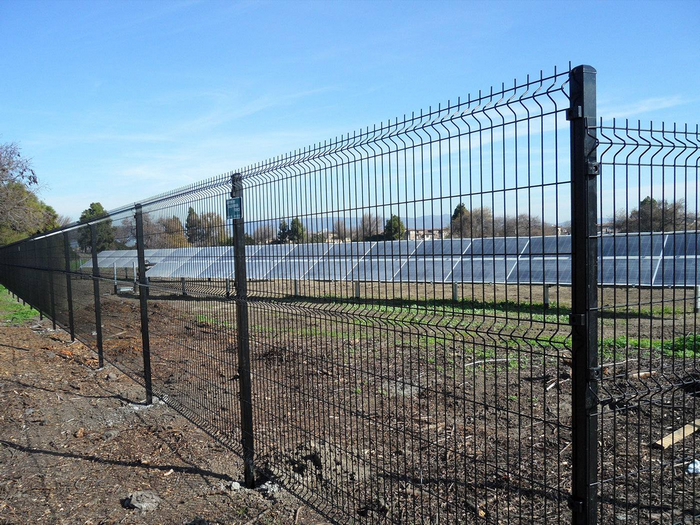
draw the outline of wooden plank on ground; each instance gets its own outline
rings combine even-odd
[[[686,424],[685,426],[676,430],[672,433],[655,442],[652,446],[665,449],[697,431],[700,430],[700,419],[696,419],[694,422]]]

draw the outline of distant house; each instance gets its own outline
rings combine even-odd
[[[428,240],[441,239],[446,238],[446,231],[440,228],[434,229],[406,229],[404,236],[404,240]]]

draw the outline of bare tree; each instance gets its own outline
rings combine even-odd
[[[344,219],[339,219],[333,222],[332,231],[335,238],[341,241],[344,241],[350,237],[352,233],[351,228],[349,227]]]
[[[524,237],[542,235],[550,235],[555,233],[555,227],[546,224],[541,220],[539,216],[522,213],[517,216],[513,216],[497,217],[494,221],[495,226],[494,231],[494,236],[503,236],[507,237],[522,236]]]
[[[492,211],[488,208],[478,208],[468,209],[463,204],[459,204],[455,209],[451,218],[450,233],[453,238],[479,238],[493,235],[494,227],[494,221]]]
[[[383,218],[370,212],[366,212],[362,217],[356,233],[356,240],[370,240],[381,235],[383,231]]]
[[[644,232],[648,231],[657,232],[681,231],[693,228],[696,222],[696,217],[693,213],[689,212],[683,199],[674,201],[659,200],[647,197],[640,202],[638,207],[632,210],[628,215],[622,210],[618,210],[615,215],[615,227],[623,232]]]
[[[2,218],[3,226],[9,230],[19,231],[27,229],[33,230],[35,225],[41,222],[40,211],[35,207],[27,206],[34,195],[32,188],[38,186],[38,180],[29,159],[22,157],[18,145],[13,143],[0,144],[0,208],[2,212]]]
[[[272,242],[276,237],[277,231],[273,226],[268,224],[264,224],[255,229],[253,233],[253,238],[256,244],[266,244]]]

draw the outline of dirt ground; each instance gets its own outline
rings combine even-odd
[[[445,314],[441,307],[384,311],[337,303],[256,300],[249,303],[254,416],[256,432],[256,464],[302,498],[337,508],[337,523],[569,523],[566,499],[571,487],[572,441],[570,327],[561,313],[484,311]],[[230,489],[243,470],[236,451],[239,428],[235,316],[234,305],[205,289],[182,297],[153,286],[148,307],[154,387],[173,405],[221,439],[229,436],[228,449],[162,405],[143,407],[144,390],[119,372],[142,375],[138,298],[105,290],[101,297],[105,357],[118,367],[97,371],[95,355],[80,344],[69,345],[65,333],[47,331],[48,325],[5,329],[1,338],[0,523],[318,523],[324,521],[282,491],[271,500],[263,490]],[[700,432],[664,451],[648,445],[697,417],[697,359],[669,356],[658,349],[646,350],[637,339],[694,335],[696,323],[684,297],[675,297],[668,312],[644,290],[615,299],[614,304],[644,304],[649,311],[602,313],[601,338],[624,337],[600,372],[600,522],[682,523],[699,517],[700,499],[695,480],[684,469],[697,455]],[[89,344],[95,336],[92,282],[78,279],[72,281],[77,334]],[[148,513],[125,509],[122,501],[134,490],[154,490],[162,499],[158,510]]]
[[[253,490],[238,487],[242,470],[242,460],[161,402],[147,407],[141,403],[145,396],[142,388],[110,365],[98,370],[94,353],[78,342],[71,344],[66,332],[51,330],[51,322],[34,320],[21,326],[0,325],[0,524],[48,523],[63,524],[256,524],[321,523],[325,521],[286,492],[268,484]],[[150,511],[128,508],[127,498],[135,491],[153,491],[160,499],[158,507]]]

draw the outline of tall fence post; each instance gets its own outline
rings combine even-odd
[[[598,362],[597,231],[597,176],[599,171],[596,148],[596,69],[582,64],[570,72],[570,107],[567,117],[570,121],[571,137],[572,201],[572,313],[570,322],[572,326],[572,492],[570,502],[573,525],[593,525],[597,523],[598,440],[597,397],[600,372]]]
[[[101,314],[100,287],[99,279],[100,275],[97,251],[97,227],[95,223],[90,224],[91,240],[92,263],[93,286],[95,313],[96,333],[98,353],[98,365],[100,369],[104,367],[103,344]]]
[[[135,211],[138,269],[140,310],[143,356],[144,370],[144,377],[146,392],[146,404],[152,404],[152,386],[149,331],[148,320],[148,309],[147,298],[148,294],[145,262],[142,207],[140,204],[135,204]]]
[[[231,199],[239,199],[239,208],[241,214],[233,216],[234,239],[235,295],[238,350],[238,367],[240,386],[240,396],[242,441],[244,461],[244,479],[247,487],[253,488],[255,483],[254,464],[254,446],[252,396],[249,343],[249,323],[248,316],[245,241],[243,206],[243,186],[241,174],[233,174],[232,179]]]
[[[75,327],[74,322],[73,299],[72,294],[71,271],[70,244],[67,232],[64,232],[63,236],[64,238],[64,253],[65,261],[66,283],[66,291],[68,311],[70,336],[72,341],[75,341]]]
[[[56,316],[55,301],[54,280],[53,269],[49,269],[49,275],[50,297],[50,313],[52,321],[52,329],[56,331]]]

